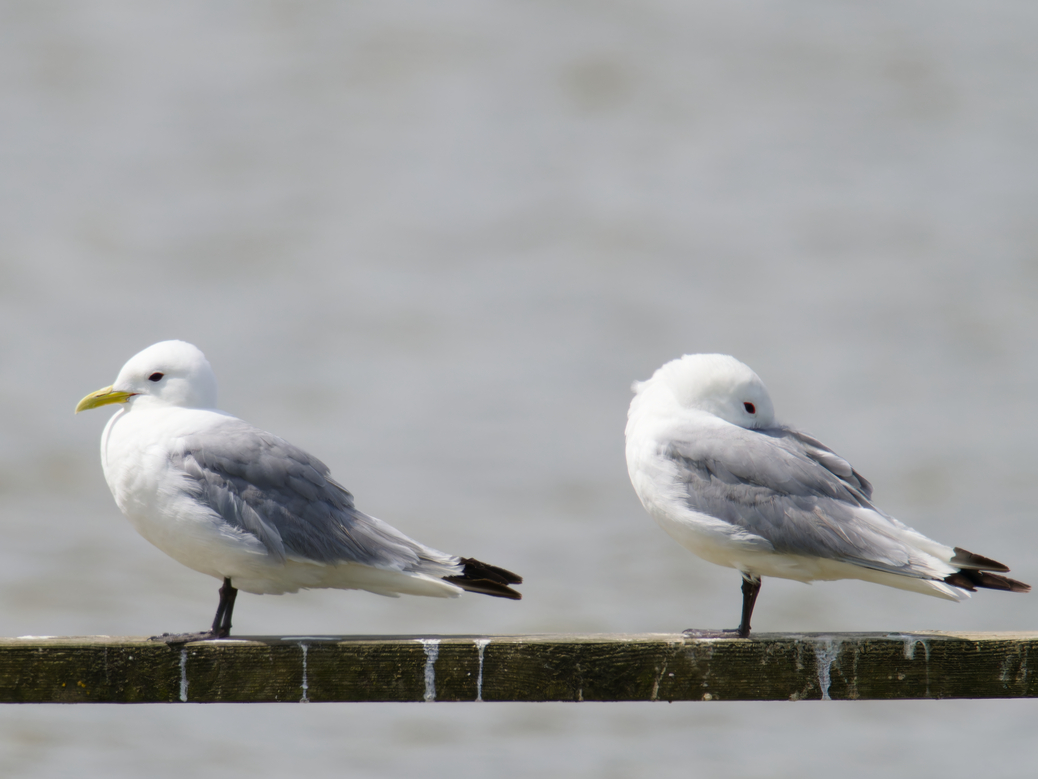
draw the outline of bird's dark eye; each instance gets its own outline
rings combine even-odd
[[[158,382],[163,378],[164,374],[160,372],[155,372],[148,377],[150,381],[154,382]]]
[[[744,402],[744,408],[746,412],[752,415],[756,413],[755,406],[752,402]]]

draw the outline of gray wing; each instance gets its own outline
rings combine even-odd
[[[766,540],[777,553],[822,557],[910,575],[920,575],[910,570],[914,554],[899,536],[905,526],[874,507],[870,502],[872,486],[843,459],[809,435],[784,427],[753,431],[737,427],[706,431],[692,440],[671,443],[666,453],[677,467],[679,481],[686,487],[685,501],[689,508],[713,516]]]
[[[289,557],[300,557],[320,563],[354,562],[381,568],[407,571],[441,567],[440,575],[452,572],[451,558],[414,541],[382,521],[356,510],[352,495],[330,477],[327,466],[298,447],[235,418],[229,416],[212,430],[183,437],[170,456],[173,465],[182,469],[192,496],[218,513],[230,526],[255,535],[275,559],[282,562]]]

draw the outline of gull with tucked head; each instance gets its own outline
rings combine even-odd
[[[704,560],[738,570],[742,577],[743,606],[740,627],[734,631],[685,631],[691,635],[749,635],[751,615],[764,575],[800,581],[858,579],[961,602],[979,587],[1025,593],[1031,586],[1000,575],[1009,568],[988,558],[933,541],[881,511],[872,502],[872,486],[848,462],[813,437],[775,422],[772,400],[762,381],[750,368],[731,356],[716,354],[687,355],[663,365],[648,381],[635,383],[626,430],[626,457],[631,481],[645,509],[670,536]]]
[[[202,352],[191,344],[176,340],[157,343],[129,359],[112,385],[82,398],[76,412],[115,403],[120,406],[102,433],[101,456],[105,477],[117,504],[140,535],[185,566],[221,580],[220,602],[210,631],[157,637],[168,642],[227,637],[238,589],[257,594],[283,594],[309,588],[358,589],[389,596],[404,594],[455,598],[464,590],[517,600],[522,596],[508,585],[521,583],[522,578],[504,569],[429,548],[355,507],[352,494],[330,477],[328,467],[305,451],[218,409],[216,377]]]

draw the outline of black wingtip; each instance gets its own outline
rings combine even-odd
[[[991,559],[970,552],[958,547],[954,547],[955,556],[949,561],[952,565],[961,567],[959,571],[944,578],[944,582],[971,592],[979,588],[1025,593],[1031,591],[1031,586],[998,574],[1010,571],[1007,566]],[[992,570],[999,573],[990,573]]]
[[[993,571],[1004,573],[1010,570],[1007,566],[991,559],[970,552],[958,547],[954,548],[955,555],[950,561],[951,564],[967,569],[986,571]]]
[[[1031,586],[1022,582],[989,572],[968,569],[964,569],[958,572],[945,577],[944,582],[971,592],[978,588],[982,588],[1024,593],[1031,591]]]
[[[457,576],[445,577],[445,579],[468,591],[515,600],[520,600],[523,595],[507,585],[523,583],[522,577],[505,569],[487,564],[472,558],[460,558],[460,562],[464,567],[462,573]]]

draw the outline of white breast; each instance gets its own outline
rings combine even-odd
[[[230,526],[216,512],[201,504],[185,491],[186,477],[172,462],[170,454],[180,437],[190,434],[217,412],[172,408],[123,409],[111,418],[102,436],[101,455],[105,476],[117,504],[140,535],[177,561],[197,571],[219,578],[252,576],[275,565],[259,540]]]

